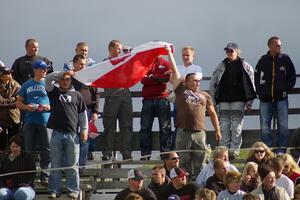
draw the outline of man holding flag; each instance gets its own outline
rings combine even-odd
[[[133,131],[132,125],[133,121],[132,113],[133,113],[131,94],[128,88],[105,88],[104,90],[105,102],[103,110],[103,122],[105,138],[105,150],[103,151],[103,155],[102,160],[109,160],[112,156],[113,147],[115,146],[115,135],[117,118],[119,121],[119,125],[121,134],[120,142],[121,140],[121,150],[120,150],[124,160],[128,159],[132,159],[131,152],[131,142]],[[118,57],[122,53],[123,47],[120,41],[116,40],[111,40],[108,46],[109,54],[108,59],[112,59]]]

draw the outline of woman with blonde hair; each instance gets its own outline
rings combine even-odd
[[[260,179],[258,173],[258,164],[253,162],[247,162],[245,166],[242,175],[241,190],[245,191],[246,192],[250,192],[256,189],[260,183]]]
[[[259,167],[262,164],[268,164],[269,160],[273,157],[274,157],[274,153],[271,150],[265,143],[261,142],[255,142],[252,146],[249,152],[248,157],[246,161],[247,162],[254,162],[258,164]]]
[[[300,169],[299,167],[291,155],[287,153],[284,154],[279,157],[283,160],[284,164],[283,174],[287,176],[289,178],[295,183],[298,177],[300,177]]]

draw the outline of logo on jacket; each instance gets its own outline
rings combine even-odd
[[[281,71],[285,71],[286,69],[286,67],[285,66],[281,66],[280,69]]]
[[[59,99],[60,101],[66,103],[70,103],[72,101],[72,97],[70,95],[66,95],[60,94]]]
[[[262,78],[264,78],[264,72],[261,72],[260,75],[260,84],[265,84],[266,81]]]

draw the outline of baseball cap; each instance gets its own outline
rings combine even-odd
[[[182,169],[177,167],[173,168],[170,172],[170,178],[172,179],[176,177],[182,178],[182,177],[190,175],[189,174],[189,173]]]
[[[34,69],[48,69],[46,68],[50,66],[48,65],[42,60],[39,60],[35,61],[32,65]]]
[[[181,198],[177,195],[174,194],[169,197],[168,196],[168,200],[180,200]]]
[[[237,43],[230,42],[232,43],[228,43],[224,49],[224,50],[228,50],[229,49],[234,50],[239,49],[239,47]]]
[[[1,60],[0,63],[0,75],[12,73],[10,72],[13,72],[13,70],[8,69]]]
[[[138,180],[142,180],[144,179],[144,175],[143,175],[141,170],[137,169],[131,169],[128,173],[128,174],[127,178],[130,179]]]

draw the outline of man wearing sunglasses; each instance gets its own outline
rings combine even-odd
[[[128,173],[127,180],[128,178],[128,188],[125,189],[119,192],[115,198],[115,200],[122,200],[126,199],[127,195],[131,193],[136,193],[141,196],[144,200],[155,200],[157,199],[156,196],[152,190],[148,188],[143,187],[144,176],[140,170],[138,169],[131,169]]]
[[[179,160],[180,162],[178,154],[175,152],[168,152],[170,153],[164,154],[163,159],[164,163],[164,167],[166,171],[166,175],[169,179],[170,177],[170,172],[173,168],[178,167],[179,167]]]
[[[263,55],[257,63],[255,71],[255,81],[256,91],[260,100],[260,121],[262,141],[269,147],[275,146],[279,147],[276,153],[280,154],[284,153],[288,144],[289,133],[288,126],[288,92],[294,87],[296,80],[296,72],[293,63],[288,55],[282,53],[282,44],[280,38],[275,35],[268,40],[268,46],[269,50],[266,55]],[[277,125],[278,133],[277,142],[273,144],[271,129],[271,124],[272,118],[277,118]]]

